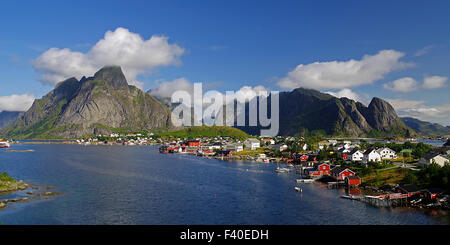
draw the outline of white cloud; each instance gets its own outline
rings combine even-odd
[[[428,77],[425,77],[424,79],[423,88],[426,89],[434,89],[443,87],[448,79],[447,77],[439,76],[432,76]]]
[[[410,77],[403,77],[405,78],[401,78],[389,83],[386,83],[382,86],[386,89],[397,92],[409,92],[414,91],[418,89],[418,82],[414,79]]]
[[[364,104],[367,104],[368,101],[367,98],[364,98],[353,91],[350,89],[346,88],[337,92],[333,92],[329,91],[330,92],[324,92],[338,98],[346,97],[346,98],[360,102]]]
[[[157,97],[164,98],[171,98],[172,94],[176,91],[181,90],[185,91],[192,95],[193,93],[193,84],[190,82],[185,78],[180,78],[170,81],[157,81],[156,84],[157,87],[152,89],[151,90],[150,94]]]
[[[450,125],[450,105],[430,106],[425,105],[424,101],[407,100],[397,99],[386,99],[395,109],[400,117],[411,117],[430,122],[439,123],[445,126]]]
[[[33,95],[29,94],[24,94],[20,95],[15,94],[8,96],[0,96],[0,111],[26,111],[30,108],[33,103],[35,99]]]
[[[371,83],[382,78],[387,74],[393,71],[412,66],[412,64],[399,61],[400,58],[404,56],[404,53],[394,50],[383,50],[375,55],[364,55],[361,60],[336,61],[324,62],[317,62],[305,65],[299,65],[293,70],[288,73],[287,77],[283,78],[278,81],[278,85],[283,88],[287,88],[292,89],[301,87],[317,89],[339,89],[348,88]]]
[[[395,99],[385,99],[397,110],[399,110],[411,108],[416,108],[422,105],[426,102],[422,101],[413,100]]]
[[[419,89],[435,89],[443,87],[448,79],[447,77],[439,76],[429,76],[424,78],[423,84],[421,85],[414,79],[410,77],[406,77],[398,79],[389,83],[382,84],[384,88],[395,92],[408,92],[415,91]]]
[[[163,36],[153,35],[150,39],[145,40],[138,34],[130,32],[128,29],[118,27],[115,31],[107,31],[102,39],[97,42],[87,53],[75,52],[67,48],[62,49],[56,48],[52,48],[46,51],[33,61],[34,68],[41,74],[41,82],[54,85],[61,81],[70,77],[76,77],[79,79],[84,75],[88,76],[92,75],[103,66],[110,65],[120,65],[129,83],[140,87],[144,86],[142,82],[136,80],[137,75],[150,73],[156,68],[161,66],[176,65],[180,63],[179,57],[184,53],[184,49],[175,44],[169,44],[167,37]]]
[[[414,55],[414,56],[419,57],[417,56],[422,56],[428,53],[433,47],[434,46],[430,45],[428,46],[427,46],[417,51]]]

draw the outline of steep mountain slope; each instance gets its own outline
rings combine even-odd
[[[171,127],[170,110],[150,95],[135,87],[128,84],[120,67],[112,66],[103,68],[92,77],[88,78],[83,77],[79,82],[76,78],[71,78],[59,83],[55,88],[41,99],[36,99],[31,108],[14,123],[7,131],[7,135],[24,138],[73,138],[93,134],[108,134],[111,128],[124,128],[132,130],[146,130]]]
[[[17,111],[3,111],[1,112],[0,113],[0,129],[6,128],[7,127],[13,124],[17,119],[23,112]]]
[[[450,135],[450,127],[445,127],[439,124],[422,121],[414,118],[408,117],[404,117],[400,119],[408,126],[413,129],[420,134],[429,136],[432,135]]]
[[[311,89],[298,88],[290,92],[281,92],[279,96],[280,102],[280,135],[298,135],[319,134],[345,136],[408,136],[413,135],[416,133],[404,124],[397,115],[393,107],[387,102],[379,98],[374,97],[368,107],[358,102],[345,98],[339,98]],[[253,135],[259,131],[260,127],[237,127]],[[270,98],[268,102],[270,107]]]

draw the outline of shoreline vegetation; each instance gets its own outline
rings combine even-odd
[[[34,200],[41,200],[50,198],[50,197],[62,194],[63,193],[51,191],[50,190],[56,187],[27,184],[21,180],[16,180],[5,172],[0,174],[0,211],[6,208],[10,203],[26,202]],[[11,198],[3,199],[1,198],[5,195],[18,193],[16,192],[25,192],[26,196],[20,195],[16,195]]]

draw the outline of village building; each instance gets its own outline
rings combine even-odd
[[[244,144],[247,149],[254,150],[258,148],[260,148],[260,141],[258,139],[254,138],[251,138],[247,139],[244,143]]]
[[[446,156],[442,155],[438,152],[430,152],[426,154],[419,160],[419,166],[422,167],[427,167],[433,163],[433,162],[437,164],[442,167],[446,164],[449,164],[450,162],[450,161]]]
[[[196,141],[198,140],[194,141],[188,141],[187,144],[189,147],[200,147],[200,141]]]
[[[363,154],[363,161],[364,163],[373,162],[380,162],[381,160],[381,156],[375,149],[371,148],[368,148]]]
[[[315,163],[313,168],[310,168],[306,169],[306,174],[311,178],[319,178],[325,175],[330,175],[330,167],[328,164],[324,163]]]
[[[243,144],[237,143],[230,143],[225,146],[225,150],[227,150],[233,152],[238,152],[243,151]]]
[[[386,148],[381,148],[377,150],[378,153],[381,157],[381,159],[393,159],[397,158],[397,156],[396,152],[389,148],[385,147]]]
[[[351,186],[357,186],[361,184],[361,179],[360,177],[355,175],[356,176],[349,176],[345,177],[345,181],[346,185]]]
[[[269,145],[267,148],[274,151],[280,151],[280,152],[284,151],[288,149],[288,146],[286,144],[280,143],[279,144]]]
[[[332,177],[337,180],[345,180],[345,178],[351,176],[353,176],[357,175],[351,170],[347,168],[335,167],[332,169],[331,170],[331,177]]]
[[[353,162],[362,161],[364,156],[363,152],[362,152],[358,149],[354,149],[348,154],[348,158],[345,160],[355,161]]]

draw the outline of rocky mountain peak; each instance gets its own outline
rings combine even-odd
[[[120,66],[105,66],[97,72],[95,74],[93,78],[93,80],[98,80],[106,82],[115,88],[127,87],[128,85],[127,81],[124,75]]]

